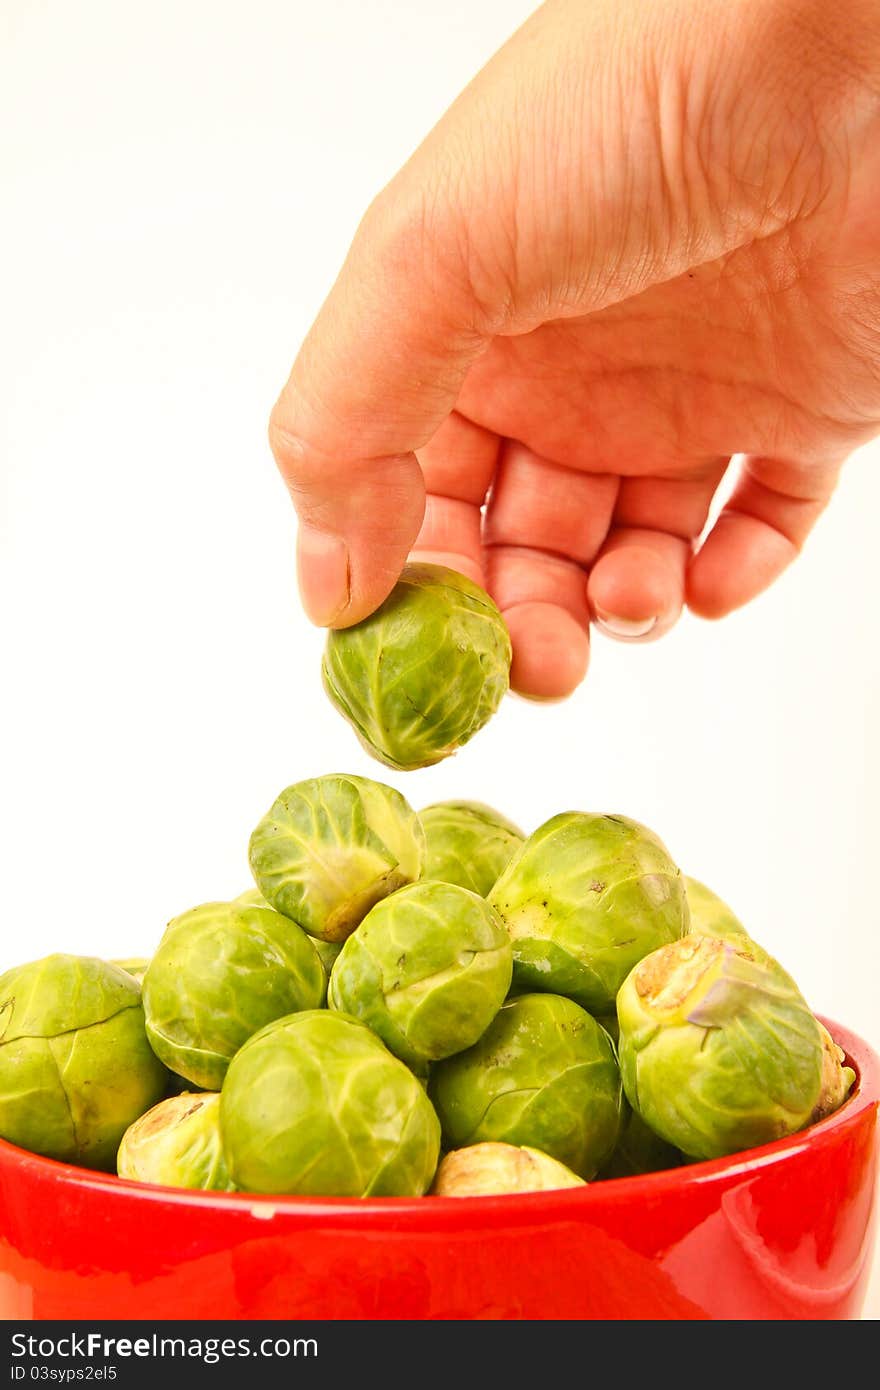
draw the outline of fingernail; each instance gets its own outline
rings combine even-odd
[[[596,619],[598,626],[613,637],[627,639],[636,639],[647,635],[656,626],[657,618],[653,617],[639,620],[627,619],[605,613],[601,609],[596,609]]]
[[[350,567],[348,547],[340,536],[303,524],[299,531],[297,551],[298,579],[303,606],[312,622],[319,626],[329,626],[344,612],[350,601]]]

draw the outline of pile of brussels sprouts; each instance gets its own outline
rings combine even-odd
[[[573,811],[555,816],[528,837],[492,808],[473,802],[443,802],[416,813],[399,791],[376,781],[340,773],[300,782],[283,791],[250,836],[249,859],[256,886],[232,901],[203,903],[170,921],[150,960],[113,962],[58,953],[0,976],[0,1136],[34,1152],[144,1182],[193,1188],[348,1197],[471,1195],[565,1187],[728,1154],[790,1134],[828,1114],[845,1100],[854,1075],[790,978],[713,893],[682,874],[655,833],[626,817]]]
[[[287,787],[249,839],[253,887],[231,902],[205,903],[171,920],[151,960],[103,960],[57,953],[0,976],[0,1136],[36,1153],[144,1182],[203,1189],[350,1197],[475,1195],[566,1187],[725,1155],[788,1135],[830,1113],[845,1100],[855,1076],[791,979],[712,892],[682,874],[655,833],[623,816],[570,812],[555,816],[529,836],[481,802],[446,802],[415,812],[399,791],[368,778],[331,774]],[[386,602],[362,624],[329,634],[322,667],[325,690],[373,756],[400,771],[427,766],[455,752],[488,722],[508,688],[511,648],[503,619],[487,593],[443,566],[409,564]]]

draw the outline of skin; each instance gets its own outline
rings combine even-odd
[[[512,686],[533,698],[564,697],[587,672],[591,623],[624,640],[655,638],[670,629],[685,604],[698,615],[717,619],[761,593],[793,559],[826,504],[845,456],[880,430],[880,139],[880,5],[863,0],[757,0],[549,0],[490,61],[368,210],[271,417],[271,444],[300,517],[299,576],[305,608],[317,623],[345,627],[370,613],[390,591],[409,552],[456,567],[488,587],[505,616],[513,640]],[[715,491],[730,466],[735,472],[732,495],[699,545]]]

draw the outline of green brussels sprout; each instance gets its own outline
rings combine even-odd
[[[704,884],[692,878],[684,876],[690,913],[689,934],[700,936],[707,936],[730,942],[735,947],[745,946],[755,959],[772,960],[767,951],[751,938],[742,923],[726,903]]]
[[[773,960],[746,940],[741,946],[715,938],[690,935],[650,954],[635,967],[618,994],[620,1065],[628,1101],[655,1133],[693,1159],[714,1158],[771,1141],[799,1130],[809,1122],[821,1094],[823,1047],[819,1026],[790,976]]]
[[[244,1191],[334,1196],[421,1196],[431,1184],[439,1157],[440,1125],[422,1085],[365,1025],[340,1013],[318,1009],[277,1020],[248,1041],[232,1061],[221,1094],[221,1122],[225,1151],[233,1181]]]
[[[293,922],[270,909],[219,902],[204,904],[172,920],[144,976],[143,995],[148,1037],[155,1052],[171,1070],[206,1090],[219,1090],[231,1057],[251,1035],[273,1019],[319,1005],[325,991],[325,974],[309,937]]]
[[[739,941],[749,939],[745,928],[726,903],[704,884],[692,878],[685,876],[684,880],[690,913],[689,933],[708,936],[724,940],[732,940],[734,945]]]
[[[654,1133],[635,1110],[625,1101],[618,1140],[610,1159],[599,1175],[601,1179],[640,1175],[680,1167],[683,1161],[681,1152]]]
[[[824,1026],[817,1019],[823,1048],[822,1071],[822,1080],[819,1098],[810,1117],[810,1123],[814,1123],[826,1117],[839,1108],[847,1097],[855,1080],[855,1071],[846,1064],[845,1053],[834,1041]]]
[[[255,907],[267,908],[273,910],[272,906],[257,888],[252,888],[245,891],[232,900],[236,906]]]
[[[688,926],[688,908],[683,878],[660,840],[649,829],[626,817],[570,812],[554,816],[529,837],[501,875],[487,898],[504,921],[514,946],[514,984],[521,989],[541,990],[569,996],[595,1015],[612,1011],[617,991],[630,970],[647,953],[682,936]]]
[[[149,962],[149,958],[143,957],[135,957],[131,958],[114,959],[109,962],[129,974],[140,984],[142,981]]]
[[[449,801],[432,804],[418,813],[426,835],[426,853],[424,877],[464,887],[485,897],[526,837],[518,828],[489,806],[473,801]]]
[[[615,1008],[614,1012],[608,1013],[598,1013],[594,1015],[597,1021],[604,1029],[616,1047],[619,1037],[619,1025]]]
[[[333,966],[345,943],[341,941],[332,942],[312,937],[312,943],[323,965],[328,984]]]
[[[250,837],[250,865],[259,889],[274,909],[295,922],[311,935],[330,941],[344,941],[376,902],[420,876],[424,855],[424,832],[418,817],[400,793],[384,784],[350,775],[329,775],[297,783],[283,791]]]
[[[105,960],[66,954],[55,954],[9,970],[0,977],[0,1137],[38,1154],[90,1168],[114,1170],[118,1144],[128,1126],[164,1095],[168,1075],[146,1040],[140,987],[130,974]]]
[[[332,967],[343,945],[342,941],[325,941],[318,937],[311,936],[310,939],[322,963],[326,977],[321,1003],[325,1002],[328,984]],[[269,909],[270,905],[259,890],[255,888],[242,893],[233,901],[237,904],[265,907]]]
[[[484,1142],[450,1152],[441,1159],[431,1191],[432,1195],[448,1197],[482,1196],[543,1190],[552,1190],[585,1185],[584,1180],[550,1156],[536,1149],[502,1143]]]
[[[223,1152],[219,1118],[219,1092],[180,1093],[161,1101],[129,1126],[122,1138],[117,1155],[117,1172],[120,1177],[147,1183],[207,1190],[233,1191]]]
[[[166,1096],[174,1096],[185,1093],[191,1094],[196,1093],[201,1093],[203,1089],[191,1081],[187,1078],[168,1070],[168,1084],[166,1090]],[[214,1092],[209,1091],[205,1093],[210,1094]]]
[[[593,1177],[611,1155],[618,1135],[622,1102],[620,1077],[611,1040],[594,1019],[572,1000],[551,994],[525,994],[507,1002],[474,1047],[436,1064],[431,1071],[428,1091],[440,1118],[445,1149],[458,1149],[484,1140],[538,1148],[586,1179]]]
[[[508,632],[497,607],[483,590],[456,571],[432,564],[408,564],[390,595],[374,613],[356,625],[329,632],[322,667],[324,686],[332,702],[349,722],[366,750],[389,767],[405,771],[428,766],[450,755],[470,739],[495,712],[508,688],[511,648]]]
[[[417,1070],[471,1046],[481,1036],[503,1004],[512,976],[512,953],[509,938],[497,916],[481,896],[455,885],[424,880],[398,891],[375,906],[346,942],[332,970],[328,999],[330,1007],[359,1018],[369,1026],[394,1054]]]

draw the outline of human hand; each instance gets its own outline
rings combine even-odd
[[[625,639],[655,638],[672,627],[684,604],[704,617],[720,617],[761,592],[793,558],[830,496],[844,457],[880,427],[880,4],[842,0],[830,17],[823,0],[551,0],[494,56],[366,214],[337,281],[301,349],[270,422],[271,443],[300,517],[299,566],[303,602],[315,622],[345,627],[383,601],[410,551],[460,569],[488,587],[505,616],[514,643],[513,687],[544,699],[568,694],[587,671],[590,621]],[[733,455],[743,455],[732,495],[698,549],[710,506]]]

